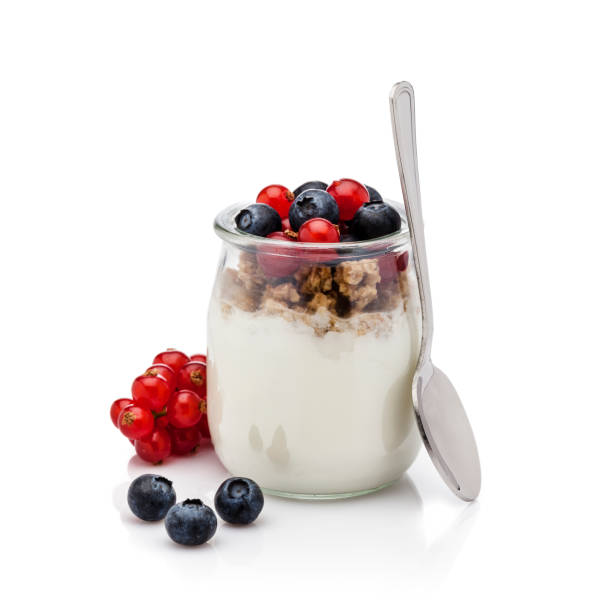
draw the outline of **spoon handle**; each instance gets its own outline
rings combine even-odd
[[[422,313],[422,338],[419,362],[421,364],[430,359],[433,328],[433,317],[422,213],[417,159],[414,100],[414,92],[411,83],[404,81],[394,85],[390,94],[390,103],[392,126],[398,167],[410,233]]]

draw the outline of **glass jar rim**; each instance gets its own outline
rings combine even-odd
[[[410,241],[410,235],[406,218],[404,207],[395,201],[385,199],[385,202],[393,206],[399,212],[401,219],[401,228],[395,232],[382,237],[366,240],[350,242],[322,243],[292,242],[261,237],[243,232],[236,227],[235,216],[241,210],[253,202],[237,203],[226,208],[217,215],[214,222],[214,230],[220,238],[241,248],[263,250],[270,248],[277,249],[281,247],[288,256],[294,249],[296,257],[305,252],[328,252],[332,247],[337,255],[347,257],[366,251],[373,254],[391,251],[401,246],[406,246]]]

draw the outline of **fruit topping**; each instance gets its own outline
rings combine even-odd
[[[119,414],[117,423],[121,433],[131,440],[138,440],[146,437],[154,431],[155,421],[153,414],[150,409],[132,403],[123,409]]]
[[[186,354],[175,349],[167,349],[167,350],[158,354],[155,358],[152,363],[157,364],[161,363],[166,365],[173,369],[176,373],[189,359]]]
[[[395,208],[385,203],[381,202],[377,203],[366,204],[358,209],[351,225],[351,230],[355,237],[359,240],[373,239],[390,234],[399,230],[401,226],[401,217]]]
[[[281,217],[275,209],[266,204],[256,203],[248,206],[240,211],[234,219],[239,230],[253,235],[262,236],[266,236],[273,232],[282,230],[282,224]]]
[[[189,390],[195,392],[200,398],[205,399],[206,397],[206,365],[203,363],[195,361],[190,361],[182,367],[177,376],[177,390]]]
[[[221,484],[216,493],[214,502],[217,512],[221,518],[227,522],[235,524],[248,524],[253,522],[258,516],[263,508],[264,502],[263,494],[259,486],[251,479],[240,477],[234,477],[226,480]]]
[[[256,203],[261,203],[269,205],[277,211],[281,218],[287,217],[288,215],[289,208],[295,197],[293,193],[285,187],[281,185],[270,185],[261,190],[256,199]]]
[[[294,190],[293,194],[296,198],[303,192],[310,189],[314,189],[326,191],[328,184],[321,181],[310,181],[305,183],[304,183]]]
[[[200,545],[210,540],[216,531],[217,527],[217,519],[212,509],[204,504],[200,499],[188,499],[173,506],[166,515],[165,521],[165,525],[168,535],[174,542],[184,545]]]
[[[311,189],[303,192],[295,199],[289,210],[289,219],[292,229],[297,232],[304,223],[309,220],[315,218],[322,218],[327,220],[333,224],[337,224],[339,219],[339,211],[337,203],[331,195],[325,191],[316,189]]]
[[[158,521],[163,519],[167,514],[169,510],[176,502],[176,495],[171,481],[161,476],[152,474],[145,474],[136,478],[131,484],[128,490],[127,501],[132,512],[139,518],[146,521]]]
[[[365,186],[367,190],[369,195],[369,199],[368,201],[372,203],[377,202],[382,202],[383,200],[381,194],[374,188],[370,186],[366,185],[363,186]]]
[[[290,248],[274,247],[266,247],[257,253],[257,261],[266,276],[275,277],[282,277],[291,275],[297,270],[299,263],[294,256]],[[296,242],[283,232],[273,232],[266,237],[286,242]]]
[[[195,426],[206,411],[206,402],[197,395],[194,391],[188,390],[180,390],[173,394],[168,403],[167,410],[167,415],[170,425],[177,428],[186,428]]]
[[[303,223],[300,228],[298,234],[298,240],[302,242],[331,243],[339,242],[339,232],[336,225],[324,218],[313,218]]]
[[[343,179],[335,181],[327,188],[327,192],[334,198],[339,208],[339,218],[343,221],[351,221],[358,209],[365,203],[369,201],[370,196],[365,186],[357,181],[350,179]]]

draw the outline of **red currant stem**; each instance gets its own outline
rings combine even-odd
[[[161,411],[157,412],[152,410],[153,415],[155,419],[160,418],[158,417],[166,416],[167,412],[167,407],[164,407]]]

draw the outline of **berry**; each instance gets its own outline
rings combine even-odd
[[[298,235],[298,240],[304,242],[330,243],[339,242],[339,233],[336,226],[326,219],[320,218],[315,218],[307,221],[301,226]]]
[[[321,190],[325,191],[328,186],[326,183],[319,181],[310,181],[305,183],[304,183],[294,190],[293,194],[296,198],[303,192],[310,189],[314,189]]]
[[[160,375],[150,374],[146,374],[136,378],[132,385],[132,397],[138,403],[155,411],[161,411],[169,398],[172,390],[167,380]]]
[[[291,231],[291,225],[288,217],[284,218],[283,218],[281,222],[282,224],[282,230],[283,232],[289,230]]]
[[[207,415],[205,413],[198,424],[200,434],[202,438],[206,439],[210,439],[211,436],[209,427]]]
[[[212,509],[205,505],[198,499],[187,499],[181,503],[174,505],[169,511],[165,519],[165,525],[168,535],[174,542],[184,545],[200,545],[211,539],[217,529],[217,519]]]
[[[193,391],[201,398],[205,398],[206,394],[206,364],[195,361],[190,361],[180,369],[177,376],[177,390],[189,390]]]
[[[266,204],[275,209],[282,218],[287,217],[290,205],[294,199],[294,194],[285,187],[281,185],[270,185],[261,190],[256,199],[256,202]]]
[[[339,218],[339,211],[337,203],[331,195],[324,190],[311,189],[303,192],[295,199],[289,210],[289,218],[292,229],[297,232],[300,228],[307,220],[315,218],[322,218],[326,219],[332,223],[337,225]]]
[[[218,515],[227,522],[237,524],[248,524],[253,522],[261,512],[264,504],[264,499],[263,494],[259,486],[253,481],[247,478],[235,477],[226,480],[222,483],[216,493],[214,502]]]
[[[398,255],[397,256],[397,268],[399,271],[403,271],[407,269],[408,265],[409,258],[408,251],[403,252]]]
[[[155,428],[158,429],[163,429],[167,428],[169,424],[169,420],[166,414],[155,415]]]
[[[181,429],[170,426],[167,428],[171,438],[171,443],[172,453],[176,455],[184,455],[196,450],[200,442],[200,434],[199,425],[194,425],[196,426]]]
[[[369,194],[369,198],[368,202],[372,203],[377,202],[382,202],[383,200],[381,194],[374,188],[367,185],[364,185]]]
[[[191,361],[197,361],[206,364],[207,362],[207,356],[204,354],[194,354],[188,359]]]
[[[114,401],[111,406],[110,413],[111,420],[116,427],[118,427],[118,418],[120,413],[124,408],[133,403],[133,399],[122,398]]]
[[[167,365],[162,363],[157,363],[159,364],[154,364],[147,369],[144,374],[146,376],[160,376],[167,381],[171,391],[175,389],[176,385],[176,372],[171,367]]]
[[[184,353],[175,349],[167,349],[167,350],[157,355],[152,363],[155,364],[162,363],[169,366],[171,368],[176,372],[190,359]]]
[[[127,498],[128,504],[133,513],[139,518],[146,521],[158,521],[164,518],[167,514],[169,510],[176,502],[176,494],[171,481],[161,476],[152,474],[144,474],[135,479],[130,485]]]
[[[298,269],[299,263],[292,252],[291,248],[271,247],[266,246],[264,249],[257,253],[257,261],[267,276],[276,277],[282,277],[291,275]],[[273,232],[266,237],[268,238],[288,242],[296,242],[283,232]]]
[[[327,192],[333,196],[339,208],[339,220],[348,221],[352,219],[359,208],[365,203],[369,201],[369,194],[365,186],[355,180],[349,179],[343,179],[335,181],[327,188]]]
[[[167,415],[170,425],[179,428],[187,428],[196,425],[199,421],[202,415],[206,410],[206,403],[194,391],[188,390],[180,390],[173,394],[169,401],[167,409]]]
[[[345,234],[341,234],[340,241],[343,242],[354,242],[358,240],[351,234],[349,233],[343,233]]]
[[[150,435],[142,439],[136,441],[134,445],[137,454],[144,460],[154,464],[160,463],[171,454],[171,437],[166,429],[156,428]]]
[[[356,213],[351,226],[351,230],[358,240],[363,240],[376,238],[390,234],[399,230],[401,226],[401,218],[397,210],[388,204],[382,202],[369,204],[361,207]]]
[[[276,231],[281,231],[282,227],[281,217],[275,209],[268,204],[252,204],[241,210],[234,219],[239,230],[253,235],[264,236]]]
[[[118,417],[118,426],[122,434],[128,438],[134,440],[138,440],[148,436],[152,433],[155,425],[155,420],[151,410],[133,403],[123,408]]]

